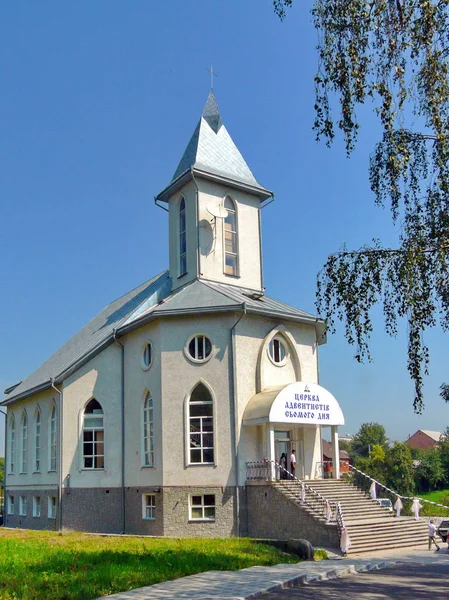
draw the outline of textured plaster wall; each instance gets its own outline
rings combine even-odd
[[[201,273],[203,278],[257,290],[262,288],[260,268],[259,197],[212,182],[198,179],[199,191],[200,245],[201,249],[200,258]],[[207,209],[211,207],[216,207],[223,204],[226,196],[230,196],[234,203],[237,213],[239,272],[237,277],[224,274],[224,219],[214,219]]]
[[[261,351],[265,341],[274,329],[282,326],[288,334],[289,348],[290,353],[297,352],[302,381],[317,382],[318,373],[314,326],[304,324],[290,323],[284,320],[268,319],[248,314],[238,325],[236,329],[237,375],[237,390],[239,423],[241,424],[245,408],[252,396],[260,391],[261,381],[266,386],[290,383],[295,381],[291,355],[285,366],[277,367],[270,361],[265,350]],[[246,461],[256,461],[264,458],[266,450],[265,426],[249,426],[241,425],[239,442],[239,484],[244,483],[246,476]],[[280,424],[275,428],[280,430],[291,429],[293,440],[303,440],[302,427],[293,427]],[[312,449],[304,444],[305,458],[313,471],[312,463],[316,454],[316,442],[314,438]]]
[[[231,470],[232,466],[233,430],[234,426],[232,392],[229,371],[229,360],[230,328],[235,321],[235,316],[226,314],[218,316],[203,316],[165,319],[161,324],[162,411],[163,447],[163,485],[217,485],[222,486],[233,485],[234,481]],[[215,455],[215,464],[207,465],[189,465],[188,440],[187,401],[192,390],[201,380],[211,391],[214,399]],[[208,362],[198,364],[191,361],[184,352],[184,348],[190,338],[196,334],[203,334],[209,337],[213,346],[211,358]]]
[[[125,430],[125,454],[126,458],[125,479],[125,487],[154,486],[162,486],[162,464],[163,460],[162,427],[162,413],[161,370],[161,325],[156,321],[131,333],[121,340],[125,347],[125,403],[126,407]],[[147,391],[151,393],[153,402],[154,438],[154,467],[144,467],[143,444],[143,406]],[[152,343],[153,355],[151,367],[147,370],[142,369],[141,360],[144,347],[148,342]]]
[[[192,181],[184,186],[180,191],[170,197],[168,203],[169,215],[169,267],[172,280],[173,290],[195,279],[197,274],[197,232],[196,209],[196,187]],[[187,273],[179,278],[179,251],[180,247],[179,230],[179,209],[182,196],[184,196],[186,208]]]
[[[78,370],[64,382],[63,391],[63,420],[64,424],[63,437],[64,450],[63,455],[63,474],[64,481],[70,473],[70,485],[74,488],[88,488],[115,487],[120,485],[121,462],[121,354],[119,344],[112,344],[85,365]],[[82,417],[84,409],[88,402],[93,397],[101,404],[104,412],[105,464],[105,470],[84,470],[82,462]]]
[[[50,463],[49,456],[49,424],[51,411],[55,398],[57,424],[59,424],[59,400],[54,390],[47,390],[15,403],[7,409],[8,416],[7,423],[8,430],[7,435],[7,454],[5,462],[5,482],[7,489],[11,487],[36,485],[41,486],[50,486],[58,483],[58,471],[49,472]],[[26,473],[21,473],[22,463],[22,430],[21,426],[23,410],[27,413],[27,462]],[[35,439],[37,406],[41,412],[40,447],[40,459],[41,465],[39,473],[35,471],[35,452],[36,444]],[[12,414],[15,418],[15,464],[14,473],[10,474],[10,418]],[[59,460],[57,456],[57,471],[59,468]]]

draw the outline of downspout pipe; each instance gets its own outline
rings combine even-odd
[[[4,449],[4,468],[3,491],[3,506],[2,506],[4,522],[5,524],[6,512],[5,508],[6,506],[6,487],[7,465],[7,412],[0,409],[0,413],[2,413],[5,417],[5,426]]]
[[[62,532],[62,527],[63,521],[62,516],[62,505],[63,467],[63,393],[56,387],[54,382],[55,380],[51,377],[51,387],[58,393],[59,397],[59,466],[59,474],[58,497],[58,513],[59,517],[58,522],[58,530]]]
[[[234,324],[231,329],[231,351],[232,355],[231,359],[233,395],[234,428],[234,456],[235,470],[236,492],[236,503],[237,525],[237,536],[240,537],[240,515],[239,468],[239,456],[238,443],[239,423],[238,412],[237,389],[236,356],[236,349],[235,332],[237,326],[247,313],[246,303],[242,303],[242,309],[243,313]]]
[[[113,340],[118,343],[121,348],[121,488],[122,510],[122,533],[124,534],[126,530],[125,484],[125,366],[124,362],[125,356],[125,349],[123,344],[118,340],[116,330],[113,331]]]
[[[199,188],[196,180],[194,174],[193,168],[191,168],[191,174],[196,190],[196,217],[197,239],[197,278],[202,275],[200,265],[200,238],[199,215]]]

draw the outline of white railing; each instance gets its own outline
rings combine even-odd
[[[413,497],[401,495],[372,477],[353,466],[349,464],[350,470],[367,479],[372,483],[374,482],[376,485],[390,493],[390,494],[399,498],[402,500],[408,500],[412,501],[416,498],[421,502],[440,507],[445,508],[449,511],[449,506],[441,504],[416,496]]]
[[[301,487],[297,501],[302,504],[309,507],[314,513],[325,519],[327,523],[332,523],[336,524],[340,532],[344,526],[343,516],[340,503],[328,500],[313,488],[300,480],[277,462],[266,459],[262,461],[246,462],[247,472],[247,481],[269,481],[273,480],[288,481],[295,481],[299,483]]]

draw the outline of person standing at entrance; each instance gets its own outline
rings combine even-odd
[[[293,448],[290,459],[291,475],[293,479],[295,477],[296,467],[296,453],[294,449]]]
[[[280,465],[280,479],[284,480],[287,479],[287,455],[284,453],[282,453],[279,463]]]

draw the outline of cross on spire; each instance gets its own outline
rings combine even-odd
[[[211,89],[214,89],[214,83],[213,79],[214,75],[217,76],[218,76],[218,74],[214,72],[213,67],[211,64],[210,68],[206,69],[210,72],[211,82]]]

